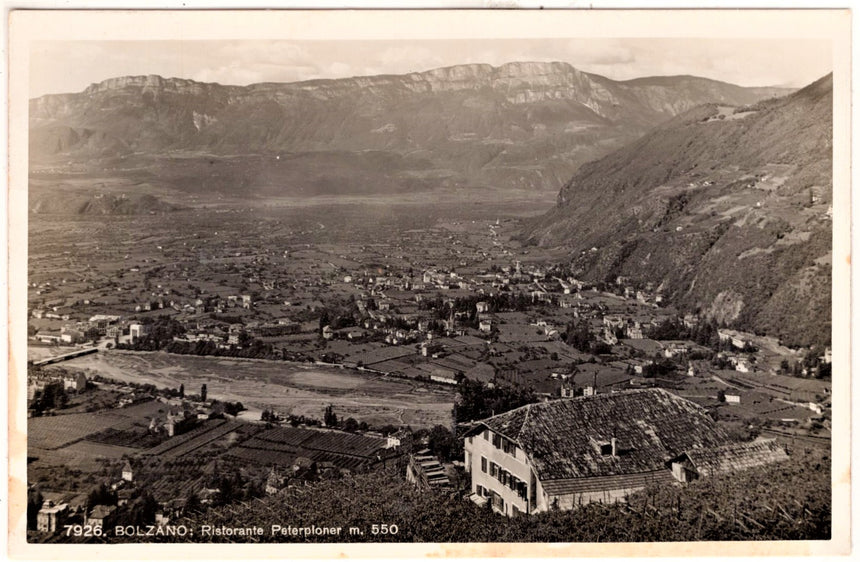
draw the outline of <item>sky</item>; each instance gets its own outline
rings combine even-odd
[[[400,74],[465,63],[486,63],[495,66],[514,61],[564,61],[581,70],[620,80],[646,76],[691,74],[745,86],[778,86],[801,87],[832,71],[830,41],[809,39],[709,39],[700,37],[687,39],[598,38],[441,40],[309,41],[270,40],[210,41],[38,41],[30,44],[30,98],[46,94],[79,92],[91,84],[117,76],[154,74],[231,85],[244,85],[262,82],[289,82],[322,78],[335,78],[382,74]]]

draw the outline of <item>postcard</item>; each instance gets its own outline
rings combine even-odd
[[[850,169],[850,10],[461,10],[87,11],[21,10],[10,12],[9,167],[9,554],[17,558],[487,557],[765,555],[842,555],[850,550]]]

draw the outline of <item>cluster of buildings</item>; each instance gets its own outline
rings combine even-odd
[[[72,391],[77,392],[86,389],[87,385],[87,378],[85,374],[79,371],[74,373],[63,373],[51,371],[37,371],[29,370],[27,380],[27,392],[28,400],[32,400],[38,392],[44,391],[45,387],[52,384],[62,385],[64,391]]]
[[[52,534],[62,531],[64,525],[71,524],[87,525],[91,528],[107,529],[113,526],[116,520],[118,506],[126,505],[133,493],[134,471],[130,462],[126,462],[121,471],[121,478],[111,485],[111,490],[117,493],[117,505],[98,504],[87,508],[87,494],[69,493],[60,493],[48,494],[37,514],[37,531],[41,533]]]
[[[128,323],[122,322],[122,317],[118,315],[97,314],[92,316],[87,320],[83,320],[62,324],[59,331],[49,330],[39,330],[30,339],[44,343],[53,343],[71,345],[104,337],[118,337],[128,330]],[[61,317],[46,313],[40,309],[32,311],[33,318],[53,318],[69,321],[70,317],[67,313]]]

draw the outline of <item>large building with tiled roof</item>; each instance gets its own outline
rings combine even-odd
[[[670,462],[684,452],[717,448],[729,443],[727,435],[700,406],[661,389],[645,389],[531,404],[478,422],[465,436],[465,463],[472,480],[472,491],[476,500],[491,502],[495,510],[508,515],[540,512],[555,508],[566,509],[594,501],[609,502],[621,500],[625,495],[655,483],[674,482]]]

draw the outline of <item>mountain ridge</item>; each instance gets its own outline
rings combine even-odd
[[[632,86],[579,70],[567,63],[516,62],[494,67],[490,65],[459,65],[406,74],[230,86],[153,75],[109,78],[75,94],[52,94],[30,100],[31,158],[32,167],[57,167],[69,161],[94,168],[128,167],[128,159],[136,161],[135,168],[152,167],[155,157],[178,152],[236,155],[316,155],[293,162],[304,167],[301,173],[292,169],[283,183],[278,180],[280,165],[249,163],[223,182],[222,191],[242,177],[244,194],[313,193],[317,184],[324,193],[344,193],[363,182],[388,190],[464,189],[473,186],[507,189],[556,190],[579,166],[639,136],[659,122],[706,100],[742,106],[774,93],[753,91],[703,78],[687,78],[676,93],[674,86]],[[369,170],[337,155],[367,151],[384,151],[395,167]],[[151,170],[155,183],[186,190],[189,185],[169,183],[180,172]],[[338,179],[346,177],[349,185],[338,186]]]
[[[619,276],[640,284],[651,282],[670,301],[689,311],[702,313],[725,324],[752,331],[778,335],[792,345],[829,345],[830,336],[830,272],[832,224],[832,76],[828,75],[790,95],[734,109],[714,103],[700,106],[666,121],[626,146],[580,168],[559,192],[557,206],[525,227],[524,238],[532,244],[570,248],[574,268],[586,279],[610,284]]]

